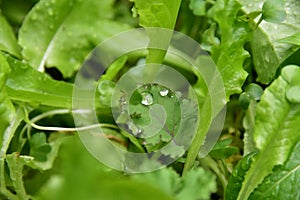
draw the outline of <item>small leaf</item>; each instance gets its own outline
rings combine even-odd
[[[193,12],[194,15],[199,16],[204,16],[206,13],[206,1],[204,0],[191,0],[189,6],[189,7]]]
[[[210,151],[209,155],[212,157],[216,159],[225,159],[234,154],[238,152],[240,150],[237,147],[229,146],[232,142],[232,139],[226,139],[224,140],[218,141],[211,151]]]
[[[46,161],[47,159],[47,154],[51,151],[51,147],[50,146],[46,141],[46,137],[45,133],[39,132],[41,133],[35,133],[30,139],[30,155],[34,157],[36,160],[41,161]]]
[[[263,4],[262,11],[262,18],[267,21],[275,23],[279,23],[285,20],[286,16],[285,8],[283,0],[265,0],[267,1]]]

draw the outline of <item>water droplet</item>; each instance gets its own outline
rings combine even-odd
[[[53,10],[51,9],[48,10],[48,15],[51,16],[55,15],[54,14]]]
[[[147,143],[144,139],[144,141],[142,141],[142,145],[147,145]]]
[[[164,89],[159,92],[161,96],[167,96],[169,92],[169,90],[168,89]]]
[[[49,27],[50,29],[54,29],[54,25],[52,24],[50,24]]]
[[[49,1],[48,3],[47,1],[45,4],[46,7],[49,7],[50,5]]]
[[[142,130],[138,127],[131,121],[130,121],[128,122],[127,123],[128,127],[130,131],[131,131],[133,135],[137,135],[142,133]]]
[[[68,37],[72,36],[72,32],[68,31],[70,32],[67,32],[67,36],[70,36]]]
[[[37,18],[37,16],[34,12],[31,16],[32,21],[33,20],[36,20]]]
[[[146,92],[142,92],[141,95],[142,95],[142,99],[141,103],[144,105],[148,106],[153,104],[153,97],[151,93]]]
[[[265,59],[265,60],[268,64],[270,62],[269,57],[266,56]]]

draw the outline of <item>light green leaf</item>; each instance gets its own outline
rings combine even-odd
[[[71,108],[72,106],[72,97],[73,85],[62,81],[56,81],[46,74],[37,71],[30,66],[28,64],[8,56],[7,60],[11,68],[11,73],[7,76],[6,89],[10,98],[14,100],[19,100],[25,102],[40,104],[58,107]]]
[[[284,77],[282,75],[272,83],[265,91],[260,101],[257,105],[256,110],[255,122],[254,139],[256,146],[260,151],[257,156],[246,175],[240,192],[238,198],[240,200],[247,199],[251,193],[263,180],[272,170],[275,165],[282,165],[287,159],[293,147],[300,139],[300,128],[299,124],[300,118],[300,104],[291,104],[286,97],[286,92],[290,85],[285,79],[287,73],[293,79],[299,79],[298,75],[300,68],[297,68],[298,73],[293,73],[296,69],[293,67],[288,67],[283,71]]]
[[[137,10],[137,14],[139,15],[140,25],[144,27],[157,27],[164,28],[173,29],[175,25],[181,1],[182,0],[130,0],[135,3],[135,7]]]
[[[41,199],[68,199],[77,200],[88,199],[95,200],[100,199],[111,200],[120,199],[141,200],[139,199],[148,200],[158,199],[167,200],[173,199],[170,195],[168,195],[155,185],[137,180],[129,179],[128,175],[126,175],[108,168],[103,165],[97,160],[91,156],[81,143],[78,137],[68,137],[62,144],[59,153],[59,166],[55,171],[56,175],[52,175],[50,179],[45,183],[40,191],[36,196]]]
[[[79,0],[44,0],[37,3],[25,18],[19,33],[19,43],[23,48],[22,55],[32,66],[40,71],[44,71],[45,67],[57,67],[65,77],[70,77],[79,67],[82,62],[90,51],[103,40],[115,34],[128,29],[128,26],[109,20],[112,17],[111,0],[104,1],[92,0],[81,1]]]
[[[209,199],[212,192],[216,192],[217,187],[215,177],[211,172],[207,171],[202,168],[196,168],[191,170],[187,172],[185,176],[181,177],[171,168],[165,168],[160,170],[144,174],[136,175],[132,176],[132,179],[137,180],[142,182],[140,183],[146,183],[154,187],[158,188],[162,191],[170,196],[174,196],[176,200],[188,200]]]
[[[283,21],[285,19],[286,15],[285,9],[284,6],[284,1],[282,0],[266,0],[264,4],[263,3],[262,12],[262,18],[267,21],[275,23],[279,23]]]
[[[300,142],[298,142],[296,146],[292,149],[291,154],[289,158],[284,165],[276,166],[273,170],[272,174],[265,178],[261,184],[254,191],[250,196],[249,200],[254,200],[277,199],[300,199],[300,187],[299,183],[300,177]]]
[[[247,72],[243,68],[243,63],[245,58],[249,57],[248,52],[244,49],[243,45],[249,40],[249,34],[252,30],[247,22],[237,20],[237,15],[240,10],[242,5],[235,0],[217,0],[214,5],[208,12],[208,16],[218,23],[220,29],[221,35],[221,42],[219,46],[217,43],[211,49],[212,57],[218,68],[222,76],[224,82],[226,93],[227,100],[229,100],[230,95],[242,92],[241,88],[247,76]]]
[[[7,62],[6,58],[1,54],[0,55],[0,116],[1,120],[0,127],[0,144],[2,140],[2,134],[11,121],[14,116],[15,112],[15,109],[7,93],[5,86],[7,79],[8,74],[12,71],[11,70],[8,63]]]
[[[177,200],[187,200],[187,199],[191,200],[206,199],[210,199],[211,194],[217,191],[217,186],[215,178],[216,178],[215,175],[207,171],[202,168],[195,168],[197,169],[193,169],[186,173],[186,174],[182,179],[182,188],[179,193],[176,197]]]
[[[191,0],[189,6],[189,7],[193,12],[194,15],[199,16],[204,16],[206,13],[206,1],[204,0]]]
[[[285,21],[279,24],[275,24],[267,21],[262,21],[259,26],[254,33],[253,38],[251,42],[252,55],[255,68],[258,75],[258,81],[264,84],[268,84],[274,79],[277,70],[281,63],[283,63],[285,60],[299,49],[299,45],[290,44],[290,42],[284,43],[280,41],[282,38],[286,38],[292,35],[300,33],[300,15],[297,14],[300,8],[300,1],[296,0],[288,0],[284,2],[284,7],[286,11],[286,17]],[[261,10],[263,4],[266,0],[257,0],[251,3],[247,0],[239,0],[243,5],[243,9],[248,13]]]
[[[300,46],[300,33],[296,33],[296,34],[280,39],[277,41],[280,42],[284,43],[293,44],[299,46]]]
[[[172,31],[168,31],[160,29],[147,29],[147,27],[152,27],[163,28],[172,30],[174,29],[181,2],[181,0],[130,0],[135,3],[135,7],[139,16],[141,26],[145,27],[150,39],[149,46],[153,45],[154,46],[159,46],[161,49],[148,49],[148,54],[146,60],[147,63],[157,63],[159,64],[163,62],[164,58],[170,42],[172,35]],[[152,66],[147,66],[146,75],[145,75],[151,82],[153,78],[159,67],[160,66],[156,65]]]
[[[1,26],[0,33],[0,50],[3,51],[4,51],[18,57],[21,57],[20,51],[20,47],[18,46],[16,38],[14,33],[11,27],[4,17],[0,14],[0,28]]]

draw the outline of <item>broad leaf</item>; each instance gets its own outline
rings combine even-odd
[[[244,49],[243,45],[249,40],[249,32],[252,32],[248,22],[238,21],[237,16],[242,6],[235,0],[217,0],[214,5],[208,12],[208,16],[209,16],[218,23],[220,29],[221,35],[221,42],[218,46],[218,43],[214,42],[214,46],[210,50],[212,57],[216,64],[221,74],[223,79],[226,92],[226,96],[228,101],[230,95],[242,92],[241,88],[247,76],[247,72],[243,68],[243,63],[245,58],[249,57],[248,52]]]
[[[25,18],[19,33],[19,43],[23,48],[22,55],[32,66],[40,71],[44,71],[46,67],[57,67],[65,77],[70,77],[79,67],[82,62],[90,51],[103,40],[115,34],[128,29],[128,26],[108,20],[112,17],[111,0],[106,1],[90,0],[83,1],[77,0],[44,0],[37,3]]]
[[[0,33],[0,50],[14,55],[15,56],[20,57],[20,47],[18,46],[16,38],[14,33],[11,27],[4,17],[0,14],[0,28],[1,26]]]
[[[6,89],[8,92],[10,98],[14,100],[19,100],[25,102],[34,103],[52,106],[59,107],[71,108],[72,104],[72,97],[73,85],[62,81],[57,81],[48,76],[47,74],[39,72],[30,66],[28,64],[8,56],[7,59],[11,69],[11,73],[7,76]]]
[[[299,49],[299,46],[295,46],[294,43],[290,44],[282,43],[281,39],[291,36],[300,32],[300,15],[296,14],[300,8],[300,1],[296,0],[288,0],[284,2],[284,8],[286,11],[286,18],[284,22],[279,24],[275,24],[267,21],[263,21],[256,30],[253,36],[253,40],[251,42],[253,60],[256,71],[258,75],[258,79],[261,83],[268,84],[274,79],[277,70],[281,63],[291,55]],[[238,0],[244,5],[243,9],[248,13],[261,10],[263,4],[266,0],[260,0],[249,3],[249,0]]]
[[[8,74],[12,71],[11,70],[8,63],[7,62],[6,58],[1,54],[0,55],[0,116],[1,120],[0,127],[0,144],[2,140],[2,134],[11,121],[14,116],[15,112],[15,109],[7,93],[6,87],[5,86],[7,79]]]
[[[300,187],[299,183],[300,171],[300,143],[299,141],[293,149],[291,154],[289,158],[284,165],[276,166],[273,170],[272,174],[265,178],[255,191],[250,196],[249,200],[254,200],[277,199],[300,199]]]
[[[255,122],[254,139],[256,146],[260,151],[257,156],[246,175],[240,192],[238,198],[240,200],[248,198],[251,193],[271,171],[275,165],[281,165],[286,161],[293,147],[300,139],[300,128],[299,124],[300,118],[300,104],[290,103],[286,96],[286,93],[290,87],[295,82],[300,85],[300,81],[294,81],[299,79],[300,67],[288,66],[282,70],[282,75],[269,86],[265,91],[260,101],[257,105],[256,110]]]

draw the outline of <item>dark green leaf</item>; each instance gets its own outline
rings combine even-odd
[[[45,133],[39,132],[41,133],[35,133],[30,139],[30,155],[33,157],[38,161],[46,161],[47,159],[47,155],[51,150],[51,146],[47,143],[46,138],[46,137]]]
[[[226,139],[224,140],[218,141],[212,150],[209,154],[210,156],[216,159],[225,159],[234,154],[239,152],[239,149],[237,147],[229,146],[231,144],[232,140],[233,139]]]
[[[245,179],[246,172],[248,171],[253,161],[253,159],[256,155],[256,152],[252,152],[252,153],[247,154],[238,164],[234,169],[229,179],[228,184],[226,188],[225,195],[225,199],[228,200],[236,200],[238,196],[239,192],[242,187],[243,182]]]

